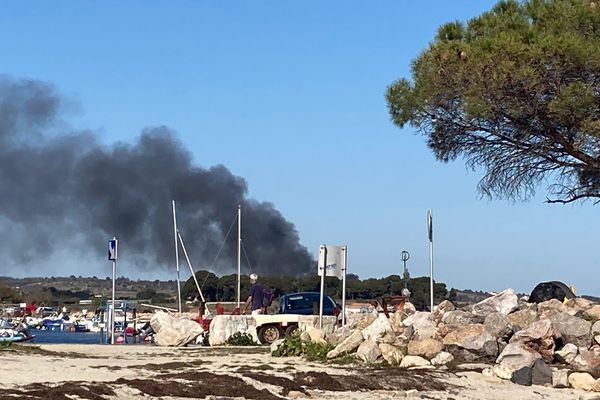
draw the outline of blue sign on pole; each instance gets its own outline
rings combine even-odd
[[[117,250],[118,242],[116,238],[112,238],[114,239],[108,241],[108,260],[112,261],[116,261],[117,259]]]

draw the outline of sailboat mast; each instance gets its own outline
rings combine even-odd
[[[240,308],[241,296],[241,240],[241,204],[238,207],[238,237],[237,260],[238,276],[237,283],[237,307]]]
[[[176,213],[175,202],[173,199],[172,203],[173,221],[174,230],[175,250],[176,267],[177,275],[177,281],[178,303],[178,308],[180,315],[182,311],[180,279],[179,255],[178,252],[178,235],[177,226]]]

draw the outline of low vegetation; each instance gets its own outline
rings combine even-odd
[[[258,345],[250,334],[240,332],[236,332],[226,340],[227,344],[235,346],[256,346]]]
[[[325,361],[327,358],[327,353],[335,348],[331,344],[325,343],[319,343],[310,341],[306,342],[302,341],[299,333],[295,333],[284,340],[272,354],[274,357],[302,356],[310,361]]]

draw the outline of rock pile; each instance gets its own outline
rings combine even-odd
[[[327,355],[328,360],[353,353],[356,359],[368,363],[385,362],[404,368],[425,368],[450,367],[457,363],[473,362],[490,364],[482,373],[524,385],[546,385],[556,387],[569,387],[590,391],[600,391],[600,306],[581,298],[573,299],[564,304],[556,299],[537,304],[520,301],[512,289],[508,289],[477,304],[460,310],[448,301],[442,302],[433,313],[416,312],[410,304],[404,311],[392,314],[389,319],[381,314],[363,314],[349,318],[347,325],[330,333],[308,333],[304,338],[317,337],[322,338],[335,347]]]

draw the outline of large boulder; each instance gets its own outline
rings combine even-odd
[[[443,349],[443,344],[439,341],[434,339],[428,338],[429,339],[414,340],[409,342],[408,347],[408,354],[415,356],[420,356],[430,360],[440,353]]]
[[[567,343],[563,348],[555,352],[555,358],[560,362],[568,364],[572,364],[578,354],[578,348],[575,344]]]
[[[513,333],[521,330],[526,329],[534,322],[538,319],[538,314],[536,310],[532,309],[522,309],[524,310],[519,310],[507,315],[507,319],[509,324],[513,327]]]
[[[550,317],[555,332],[559,333],[564,343],[572,343],[580,347],[589,347],[591,343],[591,323],[583,319],[565,313],[561,313]]]
[[[156,344],[160,346],[184,346],[193,341],[204,332],[203,328],[196,322],[187,318],[182,318],[174,317],[165,312],[159,311],[154,314],[150,320],[150,324],[155,333]]]
[[[600,375],[600,349],[593,348],[592,350],[585,350],[580,352],[573,360],[572,364],[577,370],[582,371],[589,372],[597,376]]]
[[[596,321],[600,321],[600,305],[595,305],[590,308],[582,312],[585,319]]]
[[[395,312],[390,315],[390,323],[394,332],[398,333],[399,334],[403,332],[404,328],[402,321],[408,316],[402,312],[397,311],[399,312]]]
[[[496,339],[486,330],[484,325],[477,324],[461,327],[456,330],[449,333],[443,338],[443,343],[446,347],[446,351],[452,353],[455,358],[469,362],[490,359],[495,359],[498,355],[498,345]]]
[[[455,310],[456,308],[454,304],[448,300],[443,300],[436,308],[436,312],[443,314],[447,312]]]
[[[350,329],[347,325],[336,330],[332,333],[326,336],[326,340],[327,342],[335,347],[351,335],[354,331],[354,329]]]
[[[558,313],[567,313],[571,315],[575,315],[577,311],[572,308],[568,307],[567,305],[560,301],[556,299],[551,299],[544,302],[538,303],[538,312],[543,313],[547,311],[558,311]]]
[[[352,329],[357,329],[361,330],[366,328],[374,322],[378,317],[378,312],[371,312],[369,313],[351,313],[347,315],[346,322],[346,326]]]
[[[402,311],[405,315],[409,316],[415,313],[416,312],[416,308],[412,303],[408,302],[406,302]]]
[[[598,335],[600,335],[600,321],[598,321],[594,323],[591,329],[591,334],[595,336]]]
[[[216,315],[212,320],[210,324],[209,344],[212,346],[224,345],[231,336],[236,333],[243,333],[251,335],[255,342],[258,342],[256,326],[256,321],[252,316],[244,315]]]
[[[554,339],[555,334],[552,323],[548,319],[543,319],[533,323],[530,327],[514,334],[510,340],[510,342],[519,342],[529,349],[539,353],[545,361],[551,363],[554,357],[555,342]]]
[[[591,301],[584,298],[578,297],[574,297],[576,298],[569,299],[566,304],[567,306],[576,310],[577,311],[584,311],[589,309],[595,305],[595,303]]]
[[[373,322],[366,328],[362,331],[363,337],[366,341],[372,340],[378,342],[382,341],[383,338],[388,335],[393,333],[393,330],[390,321],[384,314],[380,314],[377,319]]]
[[[400,364],[400,368],[421,367],[431,365],[431,363],[427,360],[421,357],[417,356],[412,356],[408,355],[404,357],[403,358]]]
[[[495,376],[501,379],[507,380],[511,380],[514,372],[513,370],[505,365],[499,365],[497,364],[481,372],[487,372],[486,375],[491,376]]]
[[[569,375],[568,379],[569,385],[575,389],[591,391],[597,381],[588,373],[584,373],[574,372]]]
[[[462,326],[471,324],[475,323],[478,318],[471,313],[460,310],[454,310],[445,313],[442,318],[442,322],[446,325],[453,326]]]
[[[532,385],[551,385],[552,381],[553,373],[551,368],[542,360],[538,358],[535,362],[532,368]]]
[[[366,340],[360,344],[356,353],[356,357],[361,360],[367,363],[374,363],[382,354],[382,353],[377,344],[374,340]]]
[[[400,349],[390,344],[384,343],[379,343],[379,347],[381,354],[383,358],[388,364],[393,365],[398,365],[403,359],[404,355]]]
[[[566,388],[569,386],[568,379],[568,372],[570,372],[566,369],[554,369],[552,372],[552,387],[559,388]]]
[[[332,359],[352,352],[357,349],[364,340],[363,336],[360,330],[355,329],[352,334],[339,344],[332,350],[327,354],[327,359]]]
[[[319,316],[307,315],[300,315],[298,318],[298,329],[301,331],[307,331],[312,328],[319,327]],[[334,316],[323,316],[322,328],[320,328],[325,335],[332,333],[337,327],[338,318]]]
[[[434,317],[437,322],[441,321],[445,313],[455,310],[456,308],[453,303],[447,300],[443,300],[439,305],[435,306]]]
[[[427,312],[415,312],[414,314],[406,318],[403,322],[404,327],[412,326],[414,332],[412,336],[413,338],[418,339],[433,338],[437,337],[437,327],[432,317],[431,313]]]
[[[443,351],[430,360],[431,364],[435,366],[443,366],[451,363],[454,361],[454,357],[450,353]]]
[[[504,314],[497,312],[488,314],[485,318],[484,323],[486,330],[490,333],[496,338],[504,338],[509,336],[512,332],[512,327],[509,323],[507,318]]]
[[[507,289],[474,305],[472,309],[473,313],[476,314],[485,316],[493,312],[499,312],[506,315],[518,308],[518,298],[513,289]]]
[[[327,343],[325,339],[325,334],[321,329],[315,328],[311,328],[304,332],[308,335],[308,339],[312,342],[316,343],[323,344]]]
[[[523,367],[523,368],[517,370],[513,372],[511,379],[510,379],[513,383],[526,386],[530,386],[532,383],[532,368],[527,367]]]
[[[540,354],[526,347],[522,343],[514,342],[507,345],[499,356],[496,361],[498,364],[505,365],[514,371],[518,370],[525,367],[529,368],[532,367],[536,360],[541,358]]]

